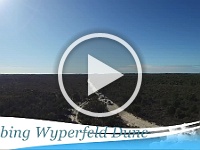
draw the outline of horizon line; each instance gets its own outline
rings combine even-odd
[[[58,73],[0,73],[0,75],[58,75]],[[200,71],[199,73],[189,72],[159,72],[161,73],[155,72],[156,73],[152,72],[142,72],[142,74],[200,74]],[[80,74],[85,75],[89,73],[61,73],[64,74],[68,75],[73,74]],[[121,73],[124,74],[137,74],[139,73],[127,72],[125,73]]]

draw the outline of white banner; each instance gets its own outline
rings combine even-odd
[[[113,141],[126,140],[143,139],[171,135],[186,132],[190,132],[196,129],[200,129],[199,121],[191,123],[173,126],[166,127],[150,128],[136,128],[104,127],[93,126],[76,124],[59,122],[38,120],[21,118],[1,117],[0,120],[0,149],[12,149],[29,147],[38,146],[55,145],[62,144],[83,143],[94,142]]]

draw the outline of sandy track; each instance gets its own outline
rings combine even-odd
[[[75,115],[71,115],[69,116],[72,121],[73,122],[77,122],[75,123],[81,124],[80,120],[78,118],[79,111],[74,109],[73,110],[73,114]],[[79,104],[79,107],[82,108],[89,103],[87,102],[89,101],[87,101],[83,102],[80,106]]]
[[[145,128],[152,127],[159,127],[154,123],[152,123],[141,118],[137,117],[132,114],[127,112],[128,111],[123,111],[118,114],[121,118],[128,126],[133,127]],[[117,109],[119,106],[115,104],[111,105],[107,105],[108,110],[111,111]]]
[[[123,121],[130,127],[146,128],[155,127],[159,127],[156,124],[143,119],[136,116],[131,113],[130,113],[126,111],[123,111],[118,114]],[[75,122],[81,124],[80,120],[78,118],[79,111],[75,110],[74,111],[74,115],[71,115],[70,117],[74,123]],[[116,109],[120,107],[117,104],[113,103],[113,105],[111,105],[107,104],[107,107],[108,111],[111,111]],[[83,108],[84,106],[88,104],[88,101],[86,101],[82,103],[79,107]],[[88,82],[91,88],[93,89],[95,88],[91,82]],[[99,96],[98,92],[97,94],[96,92],[97,96]]]
[[[128,113],[127,111],[123,111],[118,114],[123,121],[130,127],[146,128],[153,127],[159,127],[154,123],[152,123],[148,121],[141,118],[135,116],[131,113]],[[107,104],[107,107],[108,111],[111,111],[116,109],[120,107],[117,104],[113,103],[113,105],[111,105]],[[88,82],[90,86],[90,87],[93,91],[97,91],[94,85],[88,80]],[[100,94],[103,95],[102,93],[100,93],[96,92],[96,95],[99,96]]]

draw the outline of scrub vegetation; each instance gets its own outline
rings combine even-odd
[[[139,117],[149,121],[154,122],[158,125],[172,125],[200,120],[200,74],[143,74],[143,82],[139,93],[134,102],[125,110]],[[0,116],[13,117],[18,117],[49,120],[67,122],[73,122],[70,118],[73,112],[72,107],[68,104],[60,91],[58,84],[57,75],[0,75]],[[78,105],[89,99],[93,99],[84,107],[85,109],[100,112],[106,112],[107,110],[105,104],[95,100],[95,95],[87,96],[87,75],[64,75],[64,82],[65,88],[69,95],[77,105]],[[133,92],[137,77],[136,75],[126,74],[125,76],[99,91],[119,106],[123,105],[129,98]],[[99,118],[89,117],[79,113],[79,119],[83,124],[87,124],[105,126],[126,126],[117,115],[111,117]]]

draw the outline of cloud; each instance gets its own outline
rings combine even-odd
[[[168,65],[164,66],[154,65],[142,65],[142,69],[143,73],[200,73],[200,65]],[[50,73],[57,73],[56,71],[48,68],[49,67],[44,68],[40,67],[27,67],[9,66],[6,67],[0,66],[0,74],[6,74],[4,73],[9,74],[22,73],[40,73],[38,74],[45,73],[43,74]],[[115,68],[119,71],[123,73],[137,73],[137,69],[136,65],[133,64],[133,65],[122,66],[117,68]],[[78,70],[78,68],[75,69]]]
[[[12,66],[8,66],[4,67],[0,66],[0,74],[47,74],[52,73],[52,70],[46,69],[48,68],[34,67],[28,67]]]
[[[154,65],[142,65],[143,73],[200,73],[200,65],[168,65],[164,66]],[[127,65],[129,66],[119,67],[118,69],[119,71],[124,72],[137,72],[137,68],[136,65]]]
[[[117,70],[121,72],[126,72],[124,73],[132,72],[136,73],[137,72],[137,68],[136,65],[129,65],[127,66],[119,67]]]

